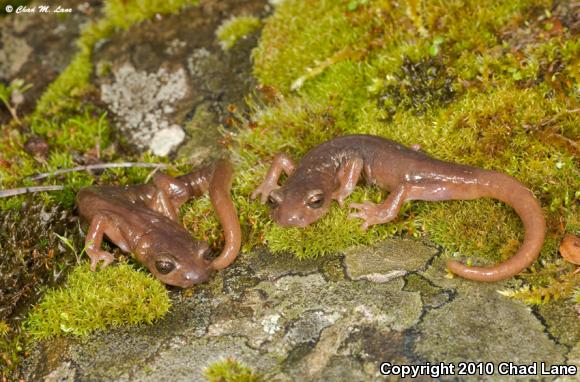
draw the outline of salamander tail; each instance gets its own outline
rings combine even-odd
[[[511,206],[519,216],[523,223],[525,231],[523,243],[515,255],[508,260],[497,265],[489,267],[471,267],[452,260],[448,261],[447,266],[450,271],[464,278],[472,280],[490,282],[502,280],[512,277],[531,265],[537,258],[543,245],[546,232],[546,224],[541,206],[530,190],[525,187],[515,179],[507,175],[491,171],[485,171],[480,174],[481,178],[477,187],[481,187],[479,194],[484,197],[489,197],[497,199]]]

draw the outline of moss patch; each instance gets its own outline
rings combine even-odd
[[[85,336],[93,332],[119,326],[145,323],[149,324],[164,316],[170,308],[170,302],[166,287],[147,273],[137,271],[127,264],[111,266],[96,272],[91,272],[87,263],[74,269],[69,276],[64,287],[48,291],[40,302],[31,312],[25,323],[25,327],[28,333],[38,340],[60,335]]]
[[[262,22],[257,17],[251,16],[237,16],[224,21],[216,31],[216,35],[223,50],[228,50],[234,46],[238,40],[254,32],[260,28]]]
[[[204,374],[205,378],[210,382],[258,382],[264,380],[248,367],[233,359],[226,359],[226,360],[214,363],[205,369]]]

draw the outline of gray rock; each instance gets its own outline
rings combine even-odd
[[[65,370],[68,374],[75,373],[77,380],[85,381],[98,380],[152,380],[164,376],[176,380],[200,380],[203,369],[212,362],[231,356],[259,371],[280,379],[302,380],[323,379],[340,371],[340,363],[335,364],[337,357],[350,357],[352,347],[347,344],[360,330],[361,325],[374,328],[370,335],[400,333],[418,322],[422,309],[419,293],[402,291],[404,280],[398,279],[390,283],[378,284],[362,281],[326,281],[319,272],[303,276],[283,276],[274,281],[265,280],[246,288],[239,298],[219,292],[215,287],[226,284],[218,278],[196,292],[194,297],[179,303],[168,318],[154,326],[117,330],[94,336],[88,341],[71,341],[63,345],[62,341],[50,341],[32,354],[26,376],[31,380],[58,374],[56,370]],[[367,374],[366,368],[377,371],[377,354],[361,363],[356,357],[348,361],[350,373],[354,376]],[[49,354],[60,354],[50,362],[46,361]],[[235,270],[229,274],[233,277],[240,277]]]
[[[203,370],[214,362],[222,361],[228,358],[233,358],[247,365],[251,365],[254,370],[262,373],[276,367],[278,362],[274,355],[268,354],[263,354],[259,351],[248,346],[245,338],[232,336],[230,337],[209,337],[187,341],[161,351],[157,354],[154,362],[133,373],[123,375],[119,380],[148,381],[156,382],[161,380],[176,381],[203,381]]]
[[[285,276],[273,281],[264,281],[247,291],[242,304],[253,309],[251,316],[231,316],[214,320],[208,329],[208,336],[244,336],[252,348],[259,348],[282,359],[286,358],[288,365],[287,375],[294,380],[308,380],[318,378],[339,351],[352,332],[360,325],[370,325],[384,332],[401,331],[410,327],[418,321],[422,308],[419,295],[415,293],[402,291],[403,281],[399,279],[387,284],[375,284],[364,281],[360,282],[342,281],[335,282],[327,281],[319,274],[312,274],[305,276]],[[353,373],[365,372],[357,360],[357,366],[353,369]],[[303,348],[302,354],[296,352]],[[379,370],[376,364],[374,369]]]
[[[183,147],[179,149],[179,156],[201,161],[210,155],[219,156],[220,151],[218,126],[233,127],[228,109],[233,104],[237,110],[243,110],[245,106],[244,99],[253,85],[251,70],[250,52],[257,42],[257,33],[242,41],[228,52],[222,52],[215,37],[215,30],[225,18],[242,14],[252,14],[259,17],[266,15],[265,0],[215,2],[206,0],[198,6],[188,8],[178,14],[165,16],[141,23],[113,37],[98,47],[95,52],[95,82],[101,90],[101,99],[110,111],[117,127],[131,145],[141,151],[151,150],[154,154],[163,156],[175,151],[183,142]]]
[[[115,80],[111,83],[101,85],[101,98],[116,115],[121,132],[133,143],[140,147],[149,148],[156,155],[165,156],[183,141],[185,134],[180,126],[171,123],[174,110],[174,105],[187,97],[189,93],[185,71],[181,69],[171,72],[162,67],[156,73],[138,72],[131,64],[126,63],[114,73]]]
[[[544,325],[560,325],[544,312],[546,323],[538,320],[531,308],[497,293],[498,284],[484,284],[446,277],[443,259],[435,258],[429,269],[381,283],[327,277],[325,269],[339,258],[319,259],[297,268],[298,260],[261,251],[255,254],[244,254],[231,266],[207,284],[194,288],[192,297],[185,297],[188,293],[174,294],[174,306],[168,317],[152,326],[124,329],[96,335],[85,341],[61,339],[50,341],[32,352],[25,377],[31,380],[74,375],[76,381],[145,381],[163,378],[174,380],[202,380],[203,369],[213,362],[231,356],[273,381],[386,380],[379,373],[380,363],[411,364],[443,362],[476,361],[528,363],[537,362],[578,364],[578,345],[566,347],[555,342],[549,332],[570,345],[577,339],[565,328],[562,334]],[[393,239],[390,243],[393,252],[420,257],[422,251],[434,254],[417,243],[414,250],[407,240]],[[477,376],[472,380],[503,380],[499,375]],[[454,380],[458,376],[444,376],[441,380]],[[420,376],[419,381],[431,380],[429,376]],[[566,382],[574,379],[560,378]]]
[[[266,249],[262,248],[257,250],[254,254],[248,261],[250,266],[258,276],[268,279],[272,281],[283,276],[294,275],[306,275],[319,272],[324,266],[324,265],[335,259],[329,255],[323,258],[307,259],[301,260],[289,253],[281,254],[273,254]]]
[[[150,148],[153,154],[160,156],[165,156],[167,155],[182,143],[185,137],[185,134],[181,127],[177,125],[173,125],[168,128],[164,128],[156,132],[153,136],[150,142]]]
[[[577,370],[577,375],[572,375],[562,376],[555,379],[556,382],[576,382],[580,373],[580,342],[578,342],[570,351],[567,356],[567,360],[566,365],[572,365],[576,366]]]
[[[367,247],[363,246],[346,251],[345,256],[344,263],[347,274],[352,280],[359,280],[363,279],[381,283],[386,282],[394,278],[402,276],[408,273],[425,267],[425,263],[437,253],[436,249],[423,245],[417,241],[409,240],[398,240],[390,239],[371,247]]]
[[[63,362],[62,364],[44,378],[44,382],[74,382],[76,374],[76,369],[72,368],[70,362]]]
[[[541,322],[532,314],[531,309],[520,302],[508,299],[498,293],[494,285],[466,282],[457,290],[458,296],[443,307],[428,312],[416,329],[419,334],[415,340],[414,349],[417,356],[433,363],[444,360],[448,362],[473,361],[493,362],[496,366],[501,362],[513,362],[517,364],[526,364],[543,361],[549,364],[562,364],[565,360],[565,348],[549,338]],[[467,380],[501,380],[497,374],[492,376],[477,376],[472,378],[462,377]],[[503,380],[512,380],[513,378],[504,377]]]

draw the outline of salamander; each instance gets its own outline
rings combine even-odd
[[[329,209],[332,200],[336,200],[340,206],[344,206],[345,198],[351,194],[361,178],[390,192],[387,198],[379,205],[368,201],[348,205],[354,210],[348,218],[363,218],[362,229],[367,229],[370,225],[385,223],[396,218],[403,204],[410,200],[440,201],[447,200],[469,200],[486,197],[495,198],[513,207],[523,222],[525,233],[523,243],[515,255],[505,262],[489,267],[467,266],[451,259],[447,264],[448,269],[467,279],[492,282],[505,279],[513,276],[532,264],[539,254],[545,238],[546,224],[541,206],[531,191],[511,176],[497,172],[444,161],[430,157],[417,147],[409,148],[382,137],[366,135],[352,135],[335,138],[312,149],[304,156],[298,166],[285,154],[277,154],[263,181],[253,193],[252,198],[260,196],[262,204],[268,202],[272,219],[281,226],[304,227],[321,218]],[[283,186],[277,185],[282,172],[289,176]]]
[[[101,261],[104,268],[114,260],[114,255],[100,248],[104,235],[123,251],[133,253],[137,260],[148,268],[153,275],[164,283],[185,288],[207,280],[213,271],[225,268],[232,263],[238,254],[241,243],[241,231],[238,217],[230,195],[233,172],[232,166],[227,160],[219,160],[189,174],[177,177],[172,177],[163,173],[156,173],[151,183],[140,185],[114,186],[93,186],[81,189],[76,196],[76,203],[79,214],[89,225],[85,243],[87,253],[90,258],[92,271]],[[211,251],[207,243],[194,239],[191,235],[179,222],[179,207],[192,197],[199,197],[208,191],[213,206],[217,213],[225,235],[225,245],[219,256],[212,261],[207,259]]]

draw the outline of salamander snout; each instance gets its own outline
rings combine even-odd
[[[191,271],[187,272],[183,275],[185,282],[186,283],[191,284],[187,286],[189,286],[200,283],[202,283],[208,280],[211,272],[206,270],[205,272],[201,272]]]
[[[273,220],[277,222],[280,226],[285,227],[304,227],[311,223],[307,221],[304,216],[297,211],[286,213],[281,209],[276,210],[272,212],[271,216]]]
[[[321,189],[312,189],[305,192],[293,192],[293,190],[288,190],[284,196],[274,193],[271,194],[276,203],[270,201],[271,213],[271,217],[275,222],[284,227],[305,227],[321,218],[329,210],[330,200]]]
[[[167,275],[170,277],[163,278],[159,277],[163,282],[170,285],[177,286],[183,288],[187,288],[192,286],[196,284],[202,283],[208,280],[211,276],[213,272],[208,265],[204,264],[205,265],[201,267],[197,266],[198,267],[189,268],[185,266],[180,269],[175,271],[172,275]]]

